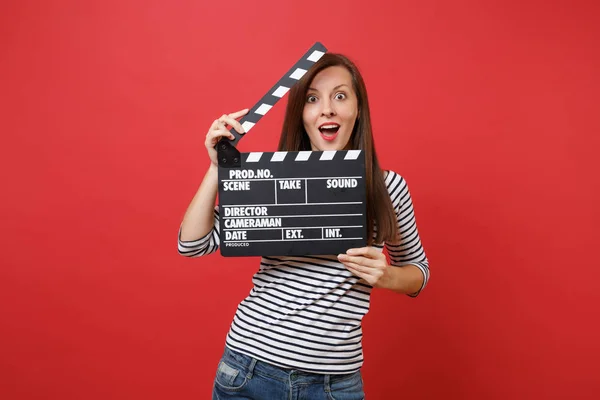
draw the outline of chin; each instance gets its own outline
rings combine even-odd
[[[326,143],[321,143],[317,146],[315,147],[320,151],[336,151],[344,149],[338,145],[340,144],[329,142],[324,142]]]

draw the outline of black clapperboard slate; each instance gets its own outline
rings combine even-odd
[[[366,246],[366,202],[364,151],[337,151],[325,152],[308,151],[304,152],[240,153],[241,165],[237,168],[219,168],[220,253],[224,256],[287,255],[327,255],[345,253],[347,249]]]
[[[231,128],[234,139],[223,139],[216,145],[218,156],[218,180],[220,223],[220,247],[222,256],[275,256],[328,255],[345,253],[347,249],[366,246],[366,202],[364,152],[358,150],[313,152],[314,151],[258,153],[241,153],[234,147],[243,136]],[[285,75],[239,121],[247,133],[272,108],[327,50],[321,43],[315,43]]]

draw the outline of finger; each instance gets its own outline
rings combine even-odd
[[[349,249],[346,253],[346,254],[356,256],[362,256],[374,259],[382,259],[383,256],[384,258],[383,252],[382,252],[375,248],[370,246],[365,247]]]
[[[235,138],[235,136],[228,131],[226,131],[221,134],[215,139],[214,140],[215,145],[223,138],[228,138],[226,139],[234,140]]]
[[[371,247],[366,246],[368,247],[354,248],[348,249],[346,253],[350,255],[364,255],[368,254]]]
[[[368,280],[371,276],[369,273],[364,271],[359,268],[361,267],[355,264],[351,263],[349,264],[344,264],[347,270],[353,274],[354,275],[362,279]]]
[[[206,136],[212,136],[210,137],[217,136],[228,136],[232,135],[230,131],[223,125],[221,124],[220,123],[217,127],[208,131]]]
[[[351,256],[343,254],[338,255],[338,259],[344,263],[348,262],[367,267],[371,268],[375,268],[378,264],[378,260],[374,260],[370,258],[361,256]]]
[[[218,135],[219,136],[225,136],[233,140],[235,137],[229,131],[226,126],[226,124],[219,119],[218,119],[213,122],[207,134],[207,137],[211,135],[211,140],[215,140],[215,145],[219,138],[215,139],[214,134]]]
[[[249,109],[245,109],[229,114],[229,117],[236,119],[245,115],[249,112]]]
[[[229,125],[233,127],[238,133],[243,134],[245,133],[245,131],[240,123],[230,115],[224,115],[219,119],[223,125]]]
[[[226,137],[233,140],[235,138],[233,134],[224,128],[222,127],[216,130],[212,130],[207,133],[207,141],[210,141],[211,144],[214,145],[222,138],[220,137]]]
[[[367,273],[369,269],[362,266],[353,262],[345,262],[344,264],[347,268],[363,273]]]

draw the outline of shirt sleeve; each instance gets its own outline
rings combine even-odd
[[[198,257],[208,255],[216,252],[220,244],[219,233],[220,226],[219,209],[217,205],[214,210],[214,225],[211,231],[210,231],[203,237],[196,240],[188,241],[183,241],[181,238],[181,226],[178,235],[178,251],[180,255],[188,257]]]
[[[430,274],[429,269],[429,263],[422,245],[419,235],[415,218],[412,200],[408,186],[405,180],[399,175],[394,172],[390,171],[386,179],[386,183],[396,213],[398,230],[398,240],[391,242],[385,244],[392,265],[400,267],[407,265],[414,265],[422,271],[423,275],[423,283],[420,289],[416,292],[408,295],[415,298],[425,287],[428,283]]]

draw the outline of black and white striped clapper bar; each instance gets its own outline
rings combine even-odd
[[[220,227],[220,247],[222,256],[267,256],[336,255],[354,247],[366,246],[366,203],[364,151],[358,150],[336,151],[264,152],[240,153],[234,146],[241,137],[232,129],[236,140],[221,140],[217,146],[219,161],[218,175]],[[327,50],[317,42],[290,70],[240,121],[247,133],[258,121],[308,70]]]

